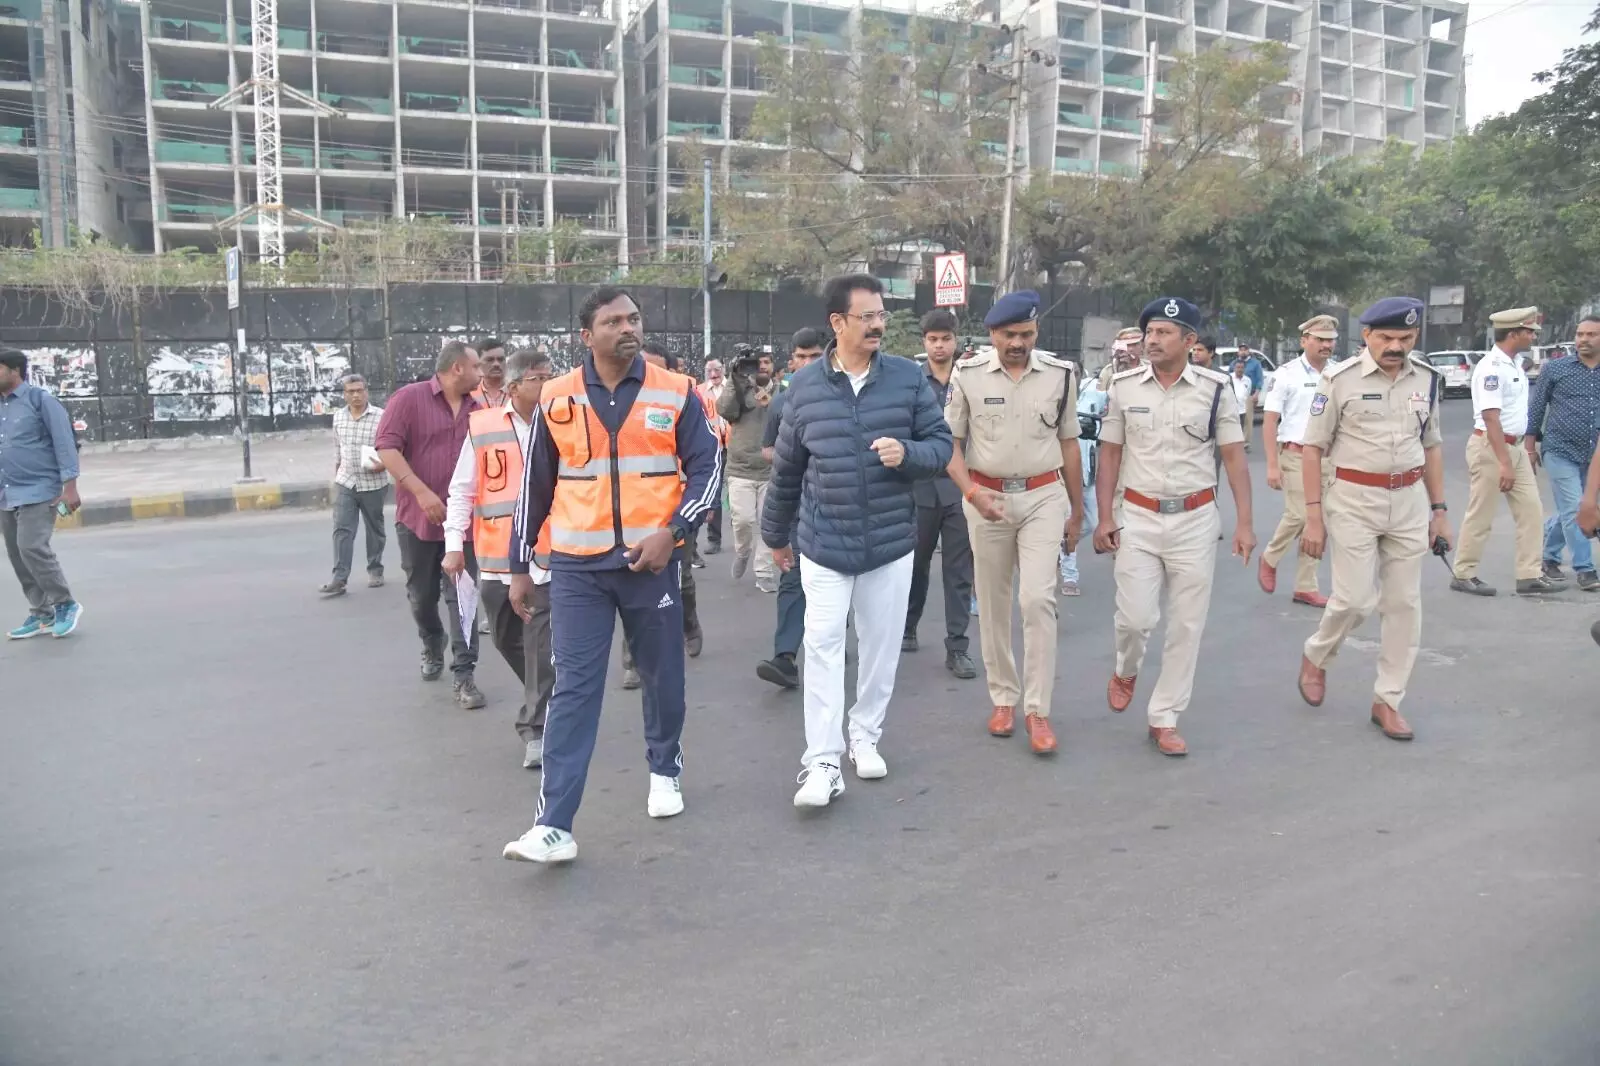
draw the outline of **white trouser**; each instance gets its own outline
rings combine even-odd
[[[758,583],[776,585],[776,567],[770,551],[760,542],[759,527],[769,481],[729,476],[727,480],[729,509],[736,557],[749,563],[753,560],[753,568]]]
[[[807,746],[802,765],[821,759],[839,763],[845,751],[844,732],[845,647],[847,619],[854,608],[858,650],[856,701],[849,711],[851,741],[877,744],[895,681],[912,576],[912,552],[877,569],[857,575],[839,573],[803,557],[798,560],[806,599],[804,649],[804,706]]]

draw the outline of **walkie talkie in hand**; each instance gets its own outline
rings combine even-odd
[[[1451,571],[1454,577],[1454,571],[1447,558],[1450,548],[1449,543],[1444,536],[1440,535],[1435,537],[1432,543],[1431,548],[1432,553],[1440,558]]]

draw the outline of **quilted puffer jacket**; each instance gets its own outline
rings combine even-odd
[[[784,404],[762,522],[762,538],[770,548],[791,547],[804,557],[839,573],[858,574],[874,570],[915,550],[916,521],[912,482],[933,477],[947,466],[953,451],[953,437],[925,375],[915,361],[878,352],[858,394],[846,374],[833,368],[833,346],[822,357],[793,376]],[[898,440],[906,450],[902,464],[894,469],[885,467],[870,445],[882,436]]]

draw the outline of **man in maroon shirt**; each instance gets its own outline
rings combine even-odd
[[[481,381],[479,354],[459,340],[444,344],[432,378],[401,387],[391,395],[377,428],[376,448],[396,483],[396,535],[407,580],[407,595],[423,644],[421,672],[425,682],[442,676],[446,640],[451,644],[455,699],[466,709],[480,708],[487,702],[473,680],[478,648],[477,626],[469,623],[470,638],[462,634],[454,582],[442,579],[445,506],[450,478],[468,432],[469,414],[479,406],[471,394]],[[475,580],[478,576],[471,541],[465,544],[466,565]],[[442,590],[448,617],[442,625],[438,608]]]

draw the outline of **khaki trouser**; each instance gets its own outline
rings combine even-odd
[[[1467,580],[1477,576],[1486,540],[1491,530],[1499,495],[1499,467],[1491,444],[1485,435],[1475,433],[1468,439],[1466,454],[1469,476],[1469,498],[1461,530],[1454,573],[1457,579]],[[1505,494],[1515,525],[1515,574],[1517,581],[1538,578],[1541,574],[1543,515],[1535,473],[1521,440],[1507,446],[1515,476],[1513,488]]]
[[[1125,505],[1120,547],[1115,557],[1116,603],[1115,621],[1116,675],[1133,678],[1139,673],[1149,637],[1162,615],[1162,592],[1165,585],[1167,625],[1161,672],[1151,693],[1147,713],[1150,726],[1173,727],[1189,703],[1211,594],[1221,520],[1218,508],[1209,504],[1188,512],[1166,515],[1132,504]]]
[[[991,699],[994,706],[1022,706],[1025,714],[1049,717],[1057,651],[1057,562],[1069,510],[1067,488],[1058,481],[1026,492],[1003,494],[1008,513],[1002,521],[985,520],[970,503],[964,503],[974,560],[974,583],[979,606],[981,649]],[[1012,642],[1012,588],[1020,584],[1019,601],[1023,624],[1024,680],[1019,680]]]
[[[1263,552],[1263,557],[1269,568],[1275,569],[1290,547],[1298,541],[1306,525],[1306,511],[1302,469],[1303,458],[1301,452],[1285,449],[1280,452],[1279,467],[1282,478],[1285,507],[1284,513],[1275,531]],[[1314,593],[1318,591],[1318,560],[1300,552],[1297,558],[1294,592]],[[1324,497],[1331,482],[1332,466],[1324,462],[1322,477]]]
[[[1421,483],[1397,490],[1358,485],[1339,480],[1327,491],[1324,520],[1330,543],[1332,590],[1317,631],[1304,645],[1304,655],[1316,667],[1328,669],[1346,637],[1361,625],[1376,606],[1380,617],[1380,642],[1374,698],[1399,711],[1416,658],[1421,632],[1420,584],[1423,561],[1428,549],[1429,510],[1426,489]]]
[[[775,587],[777,580],[776,566],[770,550],[760,543],[758,534],[768,481],[729,476],[727,480],[729,507],[736,558],[752,563],[756,579],[759,585]]]

